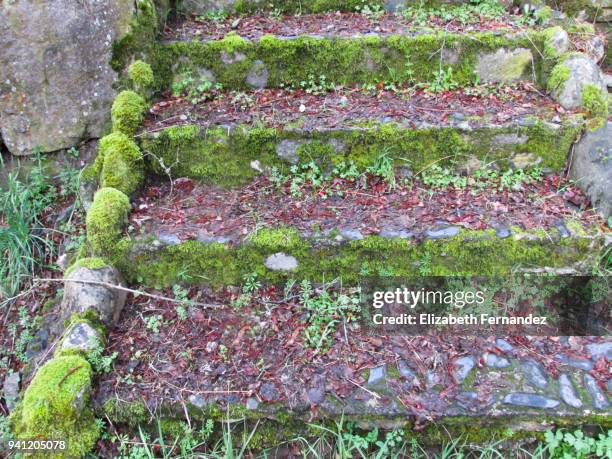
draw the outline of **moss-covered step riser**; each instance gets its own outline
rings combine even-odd
[[[491,166],[504,170],[511,167],[526,167],[537,166],[557,171],[563,170],[571,146],[583,129],[583,120],[576,118],[563,125],[528,120],[522,125],[470,129],[455,127],[413,129],[392,123],[370,123],[369,127],[349,129],[306,131],[295,128],[282,129],[241,126],[230,128],[204,128],[193,125],[170,127],[154,133],[141,135],[139,141],[150,171],[163,177],[188,177],[207,180],[223,186],[233,186],[248,182],[253,177],[273,167],[286,172],[293,163],[316,161],[324,171],[343,161],[352,161],[361,169],[372,166],[383,152],[393,159],[396,166],[408,166],[415,171],[424,170],[433,164],[444,164],[460,166],[474,157]]]
[[[442,69],[452,68],[452,77],[458,84],[467,85],[475,81],[508,82],[523,80],[533,81],[544,88],[547,77],[558,56],[551,39],[557,28],[514,34],[501,34],[489,32],[461,34],[435,32],[412,35],[399,35],[384,37],[337,38],[333,39],[302,36],[292,39],[266,36],[257,41],[250,41],[231,34],[218,41],[172,41],[158,44],[152,58],[158,88],[168,88],[185,74],[201,75],[230,89],[238,89],[291,86],[299,87],[301,82],[324,75],[328,81],[338,84],[377,83],[381,81],[404,82],[431,82]]]
[[[513,272],[551,270],[558,272],[590,273],[596,264],[603,242],[600,237],[587,235],[577,222],[571,237],[565,237],[557,230],[525,232],[513,227],[511,237],[499,237],[494,230],[478,231],[461,231],[457,236],[441,239],[430,238],[420,242],[396,237],[368,236],[359,240],[349,240],[333,233],[323,236],[303,237],[291,229],[262,229],[244,242],[236,245],[220,242],[204,242],[192,240],[174,244],[168,244],[151,235],[133,239],[120,239],[105,254],[129,281],[157,288],[167,287],[185,279],[217,287],[241,284],[245,275],[256,272],[262,280],[281,283],[290,278],[328,280],[341,277],[346,284],[356,284],[362,276],[375,275],[418,276],[426,270],[429,275],[503,275]]]
[[[261,11],[273,11],[286,14],[317,13],[339,11],[355,11],[364,5],[363,0],[285,0],[281,2],[271,2],[267,0],[179,0],[177,7],[180,14],[204,14],[212,12],[220,12],[244,14],[250,14]],[[460,0],[427,0],[419,2],[399,0],[370,0],[366,3],[373,9],[381,8],[389,12],[394,12],[411,5],[436,6],[443,4],[462,4]]]

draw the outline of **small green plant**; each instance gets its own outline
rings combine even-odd
[[[451,90],[456,88],[460,85],[453,79],[453,72],[451,67],[449,66],[445,71],[441,66],[438,71],[434,76],[433,81],[426,86],[426,91],[433,93],[437,93]]]
[[[377,3],[373,3],[366,0],[362,0],[361,5],[356,5],[355,10],[365,16],[372,21],[376,21],[380,19],[384,16],[385,12],[383,6]]]
[[[330,292],[330,285],[325,285],[319,290],[315,291],[310,281],[305,280],[300,283],[300,301],[309,314],[306,327],[303,332],[303,336],[307,345],[320,353],[324,353],[328,351],[332,343],[332,339],[338,325],[343,322],[350,322],[357,319],[360,312],[359,295],[350,295],[340,292]]]
[[[332,83],[327,81],[326,75],[321,75],[317,78],[314,74],[310,74],[307,80],[300,82],[300,86],[306,93],[316,95],[321,95],[325,94],[329,91],[335,89],[335,85]]]
[[[237,92],[233,94],[231,101],[232,105],[238,107],[241,111],[245,111],[255,105],[255,101],[254,97],[247,93],[243,92]]]
[[[580,430],[570,432],[560,429],[555,432],[547,431],[544,438],[546,450],[552,459],[582,459],[592,457],[608,458],[612,457],[612,429],[605,433],[601,433],[595,438],[587,436]]]
[[[93,344],[93,348],[88,352],[86,358],[92,367],[95,373],[100,374],[105,374],[110,372],[113,366],[113,363],[118,356],[118,352],[114,352],[109,355],[104,355],[104,348],[100,342],[96,338],[96,340]]]
[[[163,323],[163,316],[159,315],[151,315],[143,319],[146,329],[150,330],[157,335],[160,331],[161,326]]]
[[[502,16],[505,12],[504,6],[498,0],[471,0],[458,5],[447,5],[443,4],[438,7],[427,7],[422,0],[418,6],[405,8],[402,12],[402,16],[413,21],[419,25],[424,25],[430,20],[439,19],[446,23],[453,21],[457,21],[463,24],[474,23],[480,21],[482,17],[490,19]]]
[[[374,164],[367,168],[367,172],[375,176],[379,176],[386,182],[390,189],[395,189],[397,185],[395,175],[394,166],[394,162],[387,152],[383,152],[376,160]]]
[[[196,20],[202,22],[210,20],[216,22],[221,22],[228,18],[230,14],[226,11],[220,10],[214,10],[212,11],[208,11],[204,14],[196,17]]]
[[[243,276],[244,282],[242,287],[240,296],[237,299],[233,300],[232,305],[237,308],[243,307],[249,304],[252,300],[257,291],[261,288],[261,282],[259,281],[257,273],[253,273]]]
[[[434,188],[446,188],[450,186],[457,188],[463,188],[467,186],[467,178],[456,174],[449,168],[434,164],[427,169],[421,172],[421,176],[423,183]]]
[[[175,298],[178,302],[176,305],[175,310],[180,321],[187,319],[188,315],[188,310],[194,303],[189,299],[188,295],[188,291],[180,285],[173,285],[173,293]]]
[[[223,86],[219,83],[214,83],[204,76],[195,77],[190,73],[184,75],[182,79],[173,83],[172,88],[173,95],[176,97],[187,97],[193,105],[212,99],[216,96],[217,92],[223,89]]]

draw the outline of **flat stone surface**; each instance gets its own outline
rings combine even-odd
[[[521,363],[522,368],[527,380],[532,384],[541,389],[545,389],[548,384],[548,377],[540,364],[532,360],[526,360]]]
[[[586,388],[591,396],[593,405],[596,409],[603,410],[610,407],[610,403],[607,396],[601,389],[594,378],[590,374],[585,374],[583,380]]]
[[[462,382],[468,375],[475,365],[475,360],[471,357],[465,356],[459,358],[455,361],[455,365],[454,374],[455,378],[458,382]]]
[[[293,271],[297,269],[298,265],[297,259],[294,257],[281,252],[274,254],[269,256],[265,261],[265,266],[269,269],[275,271]]]
[[[540,395],[528,393],[510,393],[503,399],[504,403],[516,406],[521,406],[542,409],[549,409],[556,408],[560,403],[559,401]]]
[[[592,370],[594,364],[590,360],[578,359],[572,358],[566,355],[562,354],[556,354],[555,359],[568,365],[581,370],[588,371]]]
[[[485,364],[489,367],[497,368],[499,369],[508,367],[510,364],[509,360],[503,357],[498,356],[492,353],[487,353],[485,356]]]
[[[581,408],[583,404],[579,396],[576,391],[574,386],[570,378],[567,374],[564,373],[559,376],[560,395],[563,401],[570,406],[576,408]]]
[[[433,239],[437,239],[450,238],[456,236],[461,232],[459,227],[452,226],[447,228],[435,229],[427,230],[425,234],[428,238]]]
[[[411,368],[405,360],[400,360],[398,363],[398,370],[401,376],[407,380],[409,381],[413,381],[417,376],[416,372]]]
[[[368,380],[368,384],[371,385],[376,384],[381,381],[385,379],[386,368],[383,364],[382,366],[375,367],[370,369]]]
[[[102,337],[98,331],[86,322],[81,322],[72,326],[66,335],[62,343],[61,349],[75,349],[87,352],[95,349],[100,346],[103,341]]]
[[[588,344],[586,347],[591,356],[594,361],[598,360],[602,356],[603,356],[612,361],[612,342],[605,342],[603,343],[596,343]]]
[[[205,407],[207,403],[205,398],[200,394],[193,394],[188,397],[188,401],[193,405],[201,409]]]
[[[498,348],[507,353],[511,352],[514,350],[514,346],[504,339],[500,338],[496,339],[496,344]]]
[[[503,239],[510,237],[512,233],[511,233],[510,229],[502,227],[496,229],[496,236]]]

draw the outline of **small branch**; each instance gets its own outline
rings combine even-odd
[[[153,294],[142,291],[129,288],[101,281],[86,280],[64,279],[41,278],[37,278],[32,281],[35,282],[59,282],[63,283],[70,282],[102,286],[110,289],[122,291],[139,296],[145,296],[154,299],[176,303],[184,303],[186,302],[172,298]],[[215,309],[222,308],[224,304],[204,303],[196,302],[189,300],[189,304],[202,307],[208,309]]]

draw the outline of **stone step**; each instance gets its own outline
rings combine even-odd
[[[528,84],[506,87],[480,86],[434,94],[421,90],[342,88],[314,94],[305,91],[265,90],[246,92],[213,92],[213,99],[193,104],[189,97],[167,99],[154,105],[138,138],[152,172],[166,176],[200,178],[220,185],[231,186],[246,182],[256,175],[269,175],[272,166],[284,173],[296,163],[314,161],[324,169],[343,160],[352,161],[363,168],[373,165],[383,153],[394,161],[395,166],[408,166],[414,171],[425,170],[433,164],[473,168],[480,162],[502,170],[537,166],[555,171],[563,170],[571,146],[583,131],[584,117],[578,112],[558,113],[555,103]]]
[[[231,89],[297,86],[303,81],[324,76],[328,82],[339,84],[393,82],[429,82],[446,76],[458,84],[465,85],[477,80],[484,82],[532,81],[543,88],[557,59],[570,48],[567,33],[560,28],[526,28],[508,21],[491,30],[466,30],[448,31],[446,27],[434,24],[430,27],[408,26],[402,16],[388,15],[383,28],[367,21],[357,30],[348,29],[350,21],[328,14],[319,21],[306,16],[293,17],[288,24],[270,23],[265,17],[244,19],[245,26],[236,25],[236,30],[221,37],[227,28],[208,27],[208,22],[189,21],[176,26],[157,47],[152,57],[158,88],[169,88],[175,82],[190,76],[203,77]]]
[[[275,282],[290,278],[329,279],[340,277],[348,284],[354,284],[364,276],[385,273],[398,276],[431,275],[500,275],[523,271],[590,274],[597,262],[604,243],[601,218],[591,211],[579,211],[566,199],[581,199],[580,191],[569,185],[567,190],[558,192],[560,177],[550,176],[539,182],[523,183],[514,190],[491,185],[479,188],[476,182],[464,189],[436,189],[416,179],[407,184],[398,177],[397,187],[391,191],[378,177],[370,177],[365,184],[338,178],[319,189],[307,183],[294,189],[289,183],[279,188],[267,178],[259,178],[240,188],[231,190],[181,179],[145,189],[140,197],[135,198],[127,236],[105,254],[129,281],[156,288],[166,287],[180,281],[218,286],[240,284],[245,275],[256,272],[265,280]]]
[[[263,289],[269,303],[266,309],[256,306],[257,300],[240,308],[224,307],[211,310],[192,308],[182,320],[172,304],[159,300],[135,300],[126,305],[121,321],[109,336],[108,350],[118,353],[111,374],[101,375],[95,399],[98,415],[120,425],[147,424],[150,413],[163,413],[166,422],[190,419],[190,423],[228,420],[237,428],[242,421],[261,422],[262,431],[272,434],[267,441],[286,440],[305,433],[305,424],[355,420],[361,428],[404,429],[405,435],[438,445],[443,439],[460,437],[467,443],[483,443],[511,438],[526,438],[525,433],[542,432],[555,426],[599,425],[608,429],[612,412],[608,363],[612,355],[610,338],[584,337],[475,337],[439,335],[425,337],[370,335],[354,321],[335,329],[325,350],[314,350],[303,337],[309,318],[300,302],[278,290]],[[193,289],[190,294],[197,299],[228,304],[231,292],[214,293]],[[143,319],[159,315],[157,332],[143,327]],[[129,336],[139,347],[125,346],[125,336]],[[581,363],[580,368],[566,361],[563,355]]]

